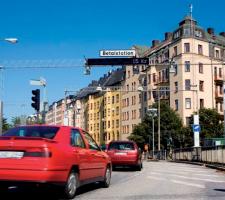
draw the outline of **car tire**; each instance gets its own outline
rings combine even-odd
[[[143,169],[142,161],[140,161],[140,163],[136,166],[136,170],[139,171],[141,171],[142,167]]]
[[[112,171],[110,166],[108,165],[106,168],[105,172],[104,179],[102,182],[102,187],[107,188],[110,186],[111,179],[111,175]]]
[[[78,174],[76,172],[72,171],[71,171],[68,177],[66,184],[63,189],[63,198],[68,199],[73,199],[75,197],[77,189],[79,185],[79,183]]]

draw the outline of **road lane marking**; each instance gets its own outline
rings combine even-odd
[[[174,183],[181,184],[189,186],[196,187],[204,189],[206,187],[204,185],[192,183],[188,182],[180,181],[172,179],[169,180]]]
[[[170,172],[172,171],[163,172],[159,173],[158,171],[156,172],[151,172],[151,174],[155,174],[159,175],[168,174],[166,175],[170,174],[174,174],[174,175],[178,174],[187,175],[187,172]],[[213,177],[218,178],[223,178],[223,176],[216,175],[206,174],[198,174],[194,173],[194,175],[199,176]]]
[[[199,180],[209,182],[221,183],[225,183],[225,181],[218,180],[206,179],[201,178],[189,177],[177,175],[171,175],[169,176],[174,176],[175,177],[187,179],[194,180]]]
[[[165,181],[168,180],[168,179],[160,177],[150,176],[147,177],[147,178],[155,180],[158,180],[163,181],[161,180]]]

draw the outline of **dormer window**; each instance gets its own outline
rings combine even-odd
[[[201,30],[195,30],[195,36],[201,38],[203,37],[203,34]]]
[[[183,31],[183,35],[186,36],[190,36],[190,28],[184,28]]]
[[[174,33],[174,39],[176,39],[180,37],[180,30],[178,30],[178,31]]]

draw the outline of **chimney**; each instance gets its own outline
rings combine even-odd
[[[208,28],[207,31],[210,35],[214,35],[214,28]]]
[[[157,45],[161,42],[158,40],[152,40],[152,47],[158,46]]]
[[[170,32],[166,32],[165,35],[165,40],[168,40],[172,35],[172,33]]]
[[[222,32],[218,35],[225,37],[225,32]]]

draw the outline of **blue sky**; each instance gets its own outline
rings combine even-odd
[[[188,4],[193,3],[193,15],[200,25],[204,27],[214,27],[217,33],[225,30],[225,16],[224,12],[225,4],[225,0],[216,0],[212,1],[206,0],[157,0],[115,0],[111,1],[101,0],[6,0],[0,0],[0,25],[1,29],[0,36],[1,39],[8,37],[16,37],[20,40],[18,44],[12,45],[2,41],[0,44],[0,63],[7,67],[7,62],[18,62],[18,60],[42,60],[49,59],[53,60],[57,59],[61,60],[72,59],[82,66],[84,56],[89,57],[98,57],[100,49],[125,49],[130,48],[133,44],[151,46],[151,39],[163,39],[165,31],[173,31],[181,20],[188,12]],[[112,68],[96,68],[92,70],[91,76],[84,76],[82,67],[70,69],[66,68],[56,69],[38,69],[4,70],[4,82],[3,99],[5,104],[4,113],[5,117],[9,118],[23,114],[31,114],[34,112],[30,105],[31,101],[31,90],[36,88],[29,85],[29,80],[44,77],[47,81],[48,98],[50,103],[63,97],[65,89],[76,90],[85,86],[94,79],[98,79],[102,74]],[[20,104],[26,104],[25,108]]]

